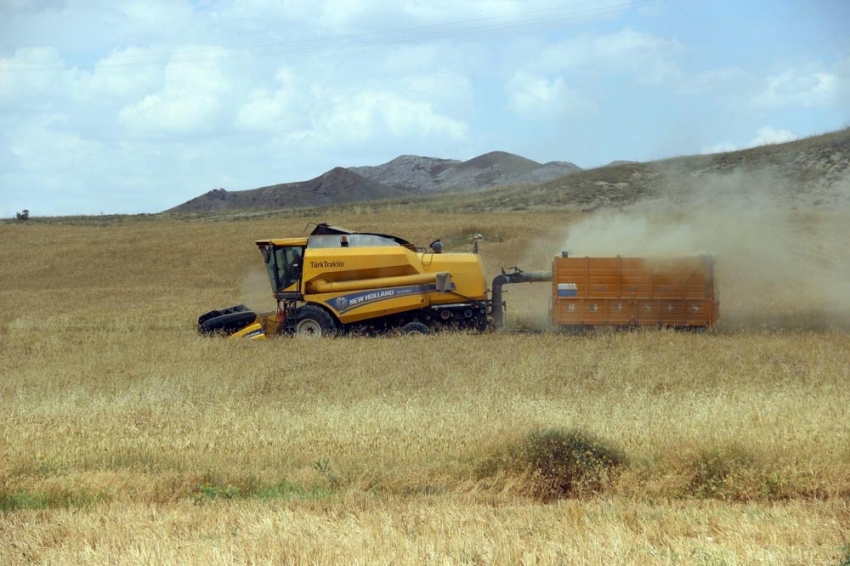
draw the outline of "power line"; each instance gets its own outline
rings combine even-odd
[[[135,55],[127,54],[113,57],[110,61],[99,66],[98,70],[105,70],[154,65],[168,59],[169,63],[180,64],[213,60],[308,54],[348,49],[410,43],[456,37],[491,34],[497,32],[579,21],[634,10],[668,4],[678,0],[637,0],[611,4],[603,0],[591,0],[572,6],[568,12],[560,8],[544,8],[525,12],[522,19],[503,21],[500,15],[398,29],[297,40],[222,48],[215,47],[186,50],[165,50]],[[0,61],[0,73],[54,70],[65,70],[68,62],[89,63],[98,61],[92,58],[72,58],[64,59],[59,65],[52,59],[20,61]]]

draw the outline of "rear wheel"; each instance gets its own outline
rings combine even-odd
[[[424,324],[420,322],[410,322],[401,327],[401,335],[427,335],[431,333],[430,328]]]
[[[296,327],[295,332],[297,336],[314,337],[318,337],[332,335],[336,333],[336,326],[331,315],[319,307],[312,305],[305,305],[296,309]]]

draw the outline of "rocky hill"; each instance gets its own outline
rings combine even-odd
[[[275,185],[242,191],[228,191],[222,188],[213,190],[171,209],[165,212],[193,212],[248,209],[300,208],[344,204],[363,201],[391,199],[408,196],[408,192],[365,178],[348,169],[337,167],[326,173],[309,181]]]
[[[660,200],[692,203],[732,195],[769,195],[773,202],[801,208],[826,208],[850,205],[850,128],[790,142],[718,154],[686,156],[644,163],[632,162],[615,162],[605,166],[581,171],[533,186],[497,188],[471,195],[444,195],[439,205],[439,209],[467,211],[571,210],[582,211],[625,206],[648,200]]]
[[[649,199],[692,201],[695,194],[721,198],[724,191],[769,193],[771,197],[794,207],[829,207],[850,204],[850,128],[790,142],[718,154],[687,156],[649,162],[616,161],[601,167],[583,170],[568,162],[539,163],[506,152],[493,152],[465,161],[404,155],[380,166],[335,169],[311,181],[283,184],[243,191],[213,190],[167,212],[191,212],[223,210],[301,208],[390,199],[407,202],[418,201],[419,205],[441,210],[474,211],[567,210],[583,211],[625,206]]]
[[[383,184],[389,186],[411,191],[429,192],[441,188],[439,178],[442,173],[456,165],[462,161],[409,155],[403,155],[387,163],[377,166],[371,166],[351,167],[350,170],[364,177]]]
[[[552,162],[543,164],[505,152],[492,152],[464,162],[456,160],[404,155],[382,165],[334,169],[310,181],[280,184],[242,191],[228,191],[222,188],[211,191],[165,212],[192,212],[268,208],[301,208],[408,197],[412,194],[429,194],[437,191],[458,192],[510,185],[537,185],[580,170],[576,165],[566,162]]]
[[[494,151],[463,162],[452,160],[413,156],[402,156],[380,166],[355,167],[350,169],[365,177],[393,187],[421,192],[440,191],[460,192],[500,186],[540,184],[580,170],[581,168],[569,162],[557,161],[541,164],[526,158],[502,151]]]

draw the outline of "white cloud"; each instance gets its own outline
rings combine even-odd
[[[451,139],[463,139],[469,127],[464,121],[453,118],[446,110],[468,107],[472,96],[470,83],[467,77],[447,70],[435,72],[430,75],[418,74],[403,76],[388,82],[373,80],[366,82],[349,79],[343,68],[336,77],[317,76],[306,69],[282,68],[276,72],[274,85],[255,88],[237,108],[234,125],[241,130],[271,133],[287,143],[308,143],[317,147],[338,147],[346,143],[361,143],[383,137],[400,138],[445,137]]]
[[[212,130],[215,121],[224,104],[224,98],[231,89],[231,80],[221,68],[221,61],[215,57],[224,51],[208,47],[209,58],[193,60],[174,55],[165,69],[162,87],[159,91],[146,95],[140,100],[126,106],[120,110],[119,119],[130,132],[136,134],[176,133],[181,134]]]
[[[159,35],[178,32],[182,29],[185,34],[186,27],[192,25],[194,12],[190,3],[176,2],[172,0],[133,0],[119,3],[116,8],[125,14],[124,19],[132,23],[133,27],[140,31],[152,32]]]
[[[688,76],[684,76],[678,87],[678,92],[683,94],[694,95],[708,93],[737,93],[751,91],[753,83],[757,80],[753,74],[739,67],[729,66],[698,72]]]
[[[844,60],[839,62],[836,66],[836,75],[838,82],[836,89],[837,93],[837,104],[844,112],[845,122],[850,121],[850,56],[847,56]]]
[[[463,2],[452,0],[404,0],[396,2],[387,2],[383,0],[325,0],[315,3],[320,25],[328,29],[340,31],[370,24],[376,29],[388,29],[397,24],[415,26],[440,26],[427,30],[419,30],[428,33],[462,33],[485,31],[488,26],[496,26],[502,30],[504,26],[521,25],[525,22],[550,19],[555,21],[580,22],[611,18],[629,8],[630,2],[622,0],[595,0],[592,5],[585,0],[537,0],[531,3],[526,0],[470,0]]]
[[[775,128],[767,126],[756,129],[756,135],[748,143],[742,144],[738,144],[728,141],[721,142],[717,144],[701,148],[700,153],[705,154],[722,153],[766,145],[783,143],[795,140],[797,137],[794,133],[788,130]]]
[[[838,78],[835,74],[821,70],[815,71],[809,71],[798,69],[789,69],[777,75],[770,76],[766,80],[766,84],[762,91],[753,97],[753,102],[756,106],[769,108],[792,107],[808,107],[824,105],[836,100],[838,92]]]
[[[755,48],[719,27],[713,40],[691,26],[691,11],[659,1],[648,19],[645,0],[397,0],[127,0],[0,0],[0,173],[0,205],[22,207],[7,197],[17,186],[55,188],[68,198],[72,185],[95,196],[85,202],[118,202],[112,194],[123,189],[139,211],[175,204],[215,187],[242,188],[309,178],[337,165],[368,165],[406,153],[463,158],[501,148],[535,159],[566,159],[588,163],[651,157],[665,131],[687,131],[687,146],[724,120],[730,131],[751,131],[705,149],[719,151],[788,140],[792,132],[759,124],[787,124],[806,134],[850,121],[850,59],[811,35],[808,45],[818,61],[761,79],[751,69],[779,68],[781,52],[766,44]],[[567,117],[574,124],[582,116],[581,127],[562,127]],[[85,212],[82,204],[70,204],[68,210]]]
[[[681,73],[675,60],[684,47],[680,42],[648,33],[625,29],[615,33],[600,35],[587,34],[545,47],[538,56],[532,59],[532,65],[545,71],[575,71],[600,75],[615,73],[633,76],[638,83],[654,85],[659,85],[678,77]]]
[[[382,120],[393,135],[398,137],[409,136],[443,136],[453,139],[460,139],[466,137],[468,130],[468,126],[464,121],[456,119],[435,110],[429,102],[406,99],[400,96],[391,94],[379,97],[377,101],[379,103],[378,112]]]
[[[795,140],[797,136],[788,130],[771,128],[773,127],[766,126],[758,129],[756,133],[756,137],[749,143],[751,147],[766,145],[783,143]]]
[[[114,51],[96,63],[92,72],[76,72],[74,88],[72,94],[77,98],[93,100],[107,97],[118,100],[135,97],[156,87],[162,79],[163,71],[159,66],[150,63],[158,56],[156,51],[134,47],[130,47]]]
[[[438,106],[457,108],[466,108],[471,104],[474,88],[470,77],[461,73],[443,68],[432,72],[409,75],[401,79],[404,91],[419,100],[427,100]]]
[[[0,99],[16,100],[27,105],[34,105],[43,100],[61,101],[65,107],[72,102],[96,103],[102,113],[105,98],[117,100],[142,93],[155,87],[162,77],[162,70],[152,63],[153,59],[150,50],[132,47],[115,51],[95,63],[92,71],[80,70],[62,59],[53,47],[34,47],[17,49],[11,58],[0,58]]]
[[[29,47],[16,49],[12,57],[4,58],[0,57],[0,97],[31,96],[53,90],[61,89],[55,78],[57,69],[62,69],[64,64],[56,49],[51,47]]]
[[[520,71],[508,82],[507,89],[509,100],[509,107],[516,113],[524,118],[537,119],[546,119],[560,117],[571,114],[591,112],[594,108],[593,104],[567,85],[562,77],[550,78],[535,76]]]
[[[307,143],[312,147],[338,147],[353,143],[361,143],[379,136],[388,136],[392,138],[412,138],[431,137],[446,138],[455,140],[465,138],[469,128],[465,122],[436,111],[430,103],[407,98],[389,91],[363,90],[335,93],[329,91],[319,92],[314,90],[313,94],[320,97],[320,104],[313,108],[309,121],[309,127],[302,130],[284,132],[284,138],[289,142]]]
[[[247,95],[247,99],[236,111],[235,123],[238,128],[246,130],[269,131],[281,130],[292,127],[299,122],[303,115],[299,110],[304,92],[304,84],[299,86],[292,70],[287,68],[282,68],[277,71],[275,78],[278,84],[276,90],[272,91],[263,87],[256,88]]]
[[[526,15],[527,9],[527,3],[517,0],[470,0],[460,3],[454,0],[433,0],[429,1],[415,0],[409,0],[403,3],[403,12],[415,18],[424,21],[444,20],[448,16],[457,21],[474,18],[482,19],[485,15],[489,18]],[[561,2],[562,7],[569,7],[569,2]],[[550,6],[556,2],[543,3],[543,6]],[[379,0],[377,4],[383,4],[383,0]]]
[[[63,129],[68,120],[68,116],[61,114],[45,114],[21,126],[10,133],[9,149],[23,169],[38,170],[46,167],[72,168],[81,163],[86,163],[96,157],[98,151],[102,149],[99,143],[86,139],[77,134]]]

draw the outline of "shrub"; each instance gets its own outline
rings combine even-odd
[[[625,462],[625,455],[621,450],[592,435],[579,430],[563,431],[558,428],[531,432],[526,441],[523,450],[523,458],[535,481],[531,491],[543,499],[559,498],[591,492],[599,492]]]
[[[544,501],[586,495],[601,492],[617,474],[627,460],[622,450],[595,436],[580,430],[543,429],[531,432],[520,444],[510,447],[506,452],[495,455],[485,461],[479,468],[479,476],[490,476],[501,470],[523,474],[525,478],[524,491]]]
[[[688,465],[690,469],[690,477],[687,488],[689,494],[702,498],[733,499],[740,498],[740,494],[746,491],[746,484],[740,476],[742,472],[752,467],[754,463],[753,457],[743,448],[736,446],[731,446],[721,449],[709,449],[701,450],[691,457]]]

